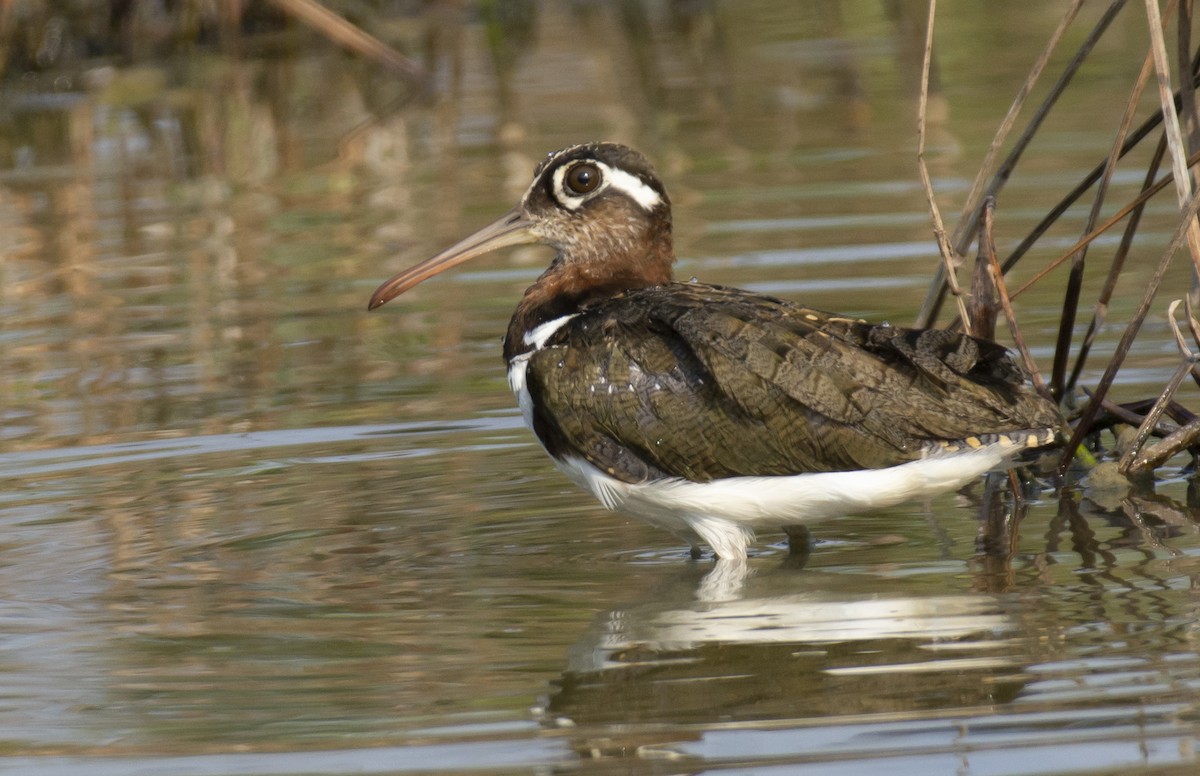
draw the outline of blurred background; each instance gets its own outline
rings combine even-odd
[[[916,164],[916,110],[927,6],[918,0],[349,1],[9,0],[0,4],[0,527],[0,771],[233,773],[581,770],[660,773],[738,766],[930,772],[1032,772],[1192,763],[1195,735],[1197,538],[1186,470],[1170,469],[1155,494],[1054,498],[1035,489],[1013,556],[1000,563],[979,548],[980,523],[1011,509],[980,491],[821,524],[808,569],[785,569],[780,537],[765,536],[741,601],[701,601],[706,562],[690,562],[677,539],[601,509],[557,474],[519,421],[500,360],[500,339],[521,292],[551,258],[540,248],[504,253],[443,276],[368,316],[365,302],[376,284],[490,221],[518,200],[547,151],[592,139],[624,141],[652,158],[674,201],[679,277],[740,286],[898,325],[916,316],[938,260]],[[1068,3],[944,4],[937,22],[927,157],[944,214],[951,226],[1000,120]],[[1147,44],[1145,12],[1131,7],[1117,17],[1000,196],[996,239],[1009,248],[1107,152]],[[1094,382],[1178,215],[1168,195],[1153,202],[1124,282],[1084,385]],[[1178,362],[1162,301],[1123,372],[1116,399],[1154,397]],[[1053,277],[1017,305],[1024,331],[1045,369],[1061,307],[1062,279]],[[1031,268],[1078,238],[1086,201],[1044,240]],[[1101,9],[1085,8],[1051,61],[1049,82],[1095,22]],[[1117,177],[1113,210],[1135,193],[1145,169],[1141,152]],[[390,48],[367,51],[312,8],[326,8]],[[1166,287],[1186,290],[1189,271],[1179,263]]]

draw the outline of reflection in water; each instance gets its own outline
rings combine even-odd
[[[981,596],[935,597],[920,599],[874,597],[855,600],[830,599],[819,595],[740,599],[708,604],[696,609],[662,609],[657,601],[650,612],[643,608],[607,614],[604,619],[605,632],[583,661],[576,655],[570,662],[571,671],[599,670],[626,664],[625,660],[612,654],[645,650],[651,653],[693,649],[702,644],[822,643],[894,638],[913,639],[955,638],[988,631],[998,633],[1005,628],[1005,618],[996,611],[996,601]]]
[[[1153,527],[1128,515],[1148,511],[1145,497],[1133,494],[1106,511],[1088,502],[1085,512],[1070,494],[1058,502],[1059,513],[1073,515],[1068,526],[1077,561],[1058,551],[1003,556],[984,541],[969,587],[1004,589],[998,594],[945,594],[946,577],[917,596],[882,592],[877,580],[863,593],[847,567],[799,572],[784,566],[744,578],[740,598],[720,601],[696,600],[706,580],[678,579],[650,592],[642,600],[605,611],[568,653],[567,667],[541,712],[548,726],[580,731],[571,738],[576,751],[590,758],[659,757],[710,762],[747,755],[755,745],[724,738],[761,721],[804,717],[821,723],[758,733],[757,756],[772,750],[781,763],[831,763],[851,752],[936,769],[943,756],[953,753],[965,766],[982,768],[1017,741],[1044,746],[1044,755],[1081,768],[1189,760],[1196,732],[1190,720],[1193,682],[1200,681],[1200,657],[1194,649],[1198,609],[1187,591],[1199,580],[1195,552],[1161,543],[1134,566],[1116,556],[1130,527],[1194,541],[1199,514],[1159,495],[1151,499],[1155,509],[1173,517]],[[1138,744],[1091,751],[1079,726],[1097,725],[1097,741],[1128,735]],[[1096,712],[1122,698],[1135,700],[1136,712]],[[1045,764],[1016,760],[1004,772],[1043,772]],[[896,585],[920,576],[918,568],[891,568]],[[1160,655],[1145,640],[1165,638],[1177,646]],[[926,748],[922,756],[903,753],[919,739]],[[1106,560],[1097,578],[1089,567],[1101,556]],[[720,725],[713,729],[713,709],[720,709]],[[1180,517],[1191,527],[1178,533]]]
[[[557,723],[566,718],[579,727],[630,720],[684,723],[707,720],[715,707],[726,720],[780,719],[795,716],[801,703],[804,716],[822,717],[868,713],[893,713],[932,708],[965,708],[1012,701],[1026,680],[1020,673],[1020,635],[999,601],[983,596],[890,597],[883,594],[853,599],[816,591],[808,594],[754,596],[719,604],[647,603],[609,611],[570,653],[568,668],[546,711]]]
[[[1024,681],[1020,671],[1023,634],[1002,597],[969,593],[950,595],[930,590],[919,595],[892,594],[867,585],[861,593],[853,577],[797,568],[790,557],[773,570],[730,567],[720,560],[698,581],[679,580],[652,592],[642,601],[607,611],[569,652],[567,671],[546,709],[552,720],[582,724],[656,718],[678,722],[704,718],[708,708],[719,708],[723,718],[738,720],[773,718],[802,698],[806,714],[829,716],[865,713],[897,713],[931,704],[943,707],[967,707],[1012,701]],[[985,495],[985,503],[999,503],[1002,499]],[[914,705],[914,693],[924,699]]]

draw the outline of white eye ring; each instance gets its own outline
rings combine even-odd
[[[634,201],[646,212],[650,212],[663,203],[663,198],[659,192],[634,175],[596,160],[586,160],[582,163],[567,165],[555,170],[553,179],[555,195],[561,205],[571,211],[578,210],[584,202],[610,188],[617,189]],[[593,166],[599,171],[600,181],[595,188],[583,194],[574,193],[566,184],[566,177],[568,173],[579,168],[585,164]]]

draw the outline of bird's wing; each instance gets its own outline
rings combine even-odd
[[[921,332],[868,324],[733,289],[695,284],[675,284],[630,292],[591,306],[563,326],[530,359],[526,379],[534,404],[534,428],[552,455],[577,454],[611,475],[630,483],[675,476],[699,482],[727,477],[878,468],[917,459],[932,441],[1054,425],[1054,409],[1023,386],[1023,375],[1001,346],[949,332]]]

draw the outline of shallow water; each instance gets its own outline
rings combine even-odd
[[[655,160],[674,200],[680,276],[756,289],[876,320],[911,321],[936,261],[912,149],[920,3],[762,3],[536,7],[533,35],[518,12],[496,24],[520,55],[489,56],[483,12],[397,14],[379,28],[414,47],[430,29],[444,32],[432,94],[407,103],[395,77],[292,29],[300,45],[248,44],[240,55],[198,47],[126,60],[83,60],[43,74],[7,74],[0,103],[0,773],[235,774],[468,772],[1027,773],[1194,769],[1200,680],[1200,541],[1191,485],[1177,463],[1163,470],[1157,494],[1056,493],[1029,485],[1013,555],[1004,555],[1011,502],[982,483],[964,493],[815,525],[813,552],[801,569],[779,536],[762,536],[746,579],[721,580],[673,537],[598,507],[559,476],[521,423],[507,387],[498,341],[517,298],[548,258],[536,249],[492,258],[441,277],[368,316],[364,303],[377,283],[500,214],[520,195],[540,155],[565,144],[603,136],[635,144]],[[952,221],[995,127],[1062,9],[1055,3],[943,8],[930,162],[945,215]],[[1142,17],[1128,9],[1000,197],[998,240],[1008,247],[1104,154],[1142,55]],[[1124,399],[1155,396],[1177,364],[1163,298],[1116,391]],[[1173,226],[1171,201],[1155,200],[1110,320],[1123,320]],[[1048,364],[1061,296],[1061,276],[1019,301],[1020,321],[1037,357]],[[1076,239],[1085,203],[1033,258],[1044,261]],[[1087,286],[1094,295],[1115,236],[1097,247]],[[1142,173],[1128,168],[1110,202],[1126,201]],[[1121,329],[1111,325],[1096,350],[1109,353]],[[1093,360],[1082,382],[1095,384],[1103,357]],[[1182,263],[1168,288],[1188,288]]]

